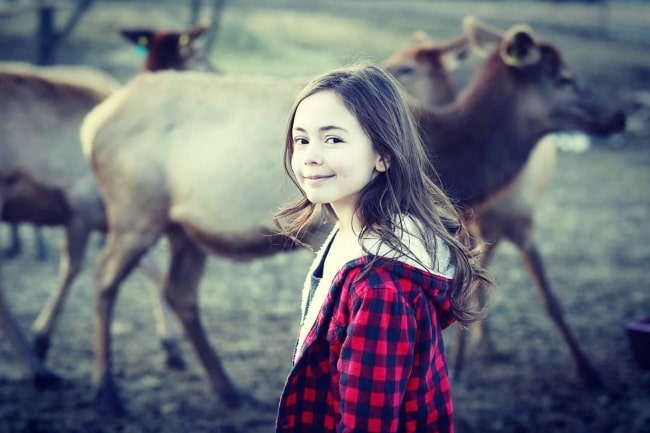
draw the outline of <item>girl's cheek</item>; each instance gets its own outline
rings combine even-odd
[[[291,169],[293,174],[295,178],[300,179],[299,174],[299,169],[300,163],[294,156],[291,161]]]

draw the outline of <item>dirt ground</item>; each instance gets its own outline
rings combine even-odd
[[[560,152],[556,173],[537,215],[536,237],[552,283],[563,306],[570,327],[606,383],[607,391],[593,393],[575,376],[566,346],[545,311],[513,245],[501,245],[491,269],[499,284],[488,319],[499,354],[498,359],[480,358],[471,344],[464,378],[452,383],[459,433],[535,433],[650,433],[650,371],[641,369],[634,360],[624,328],[629,320],[650,316],[650,290],[647,270],[650,263],[650,193],[650,137],[635,129],[613,139],[593,141],[587,152]],[[187,342],[180,341],[187,368],[181,372],[165,368],[153,321],[148,282],[136,273],[123,285],[115,312],[113,356],[114,370],[129,413],[123,418],[101,417],[95,410],[90,382],[93,354],[93,265],[101,250],[99,239],[92,239],[85,268],[75,284],[49,354],[48,365],[67,380],[61,390],[39,391],[23,380],[7,346],[0,339],[0,432],[80,432],[88,433],[185,432],[262,433],[273,429],[277,402],[289,367],[298,325],[299,291],[311,257],[307,250],[246,263],[234,263],[215,257],[210,260],[201,287],[201,313],[206,330],[233,380],[249,398],[241,409],[228,409],[219,404],[206,387],[201,370]],[[602,39],[585,46],[583,38],[554,25],[544,28],[562,42],[563,51],[578,60],[582,74],[599,79],[602,89],[615,91],[617,98],[647,89],[650,71],[647,45]],[[35,260],[31,227],[23,226],[26,253],[18,259],[3,262],[2,277],[8,301],[25,334],[55,284],[61,230],[53,227],[45,231],[51,254],[45,263]],[[343,12],[348,19],[375,20],[378,27],[389,23],[404,34],[427,25],[436,30],[456,25],[467,10],[497,17],[496,6],[414,2],[399,14],[358,6]],[[82,32],[64,48],[62,56],[81,58],[125,75],[132,72],[132,59],[121,51],[106,51],[106,57],[85,42],[88,34]],[[0,23],[0,58],[23,58],[30,44],[21,27],[3,17]],[[548,19],[543,10],[517,9],[511,5],[500,8],[501,24],[526,18],[542,24]],[[557,12],[564,22],[579,23],[585,20],[585,10],[568,8]],[[125,9],[118,18],[108,13],[92,19],[94,24],[137,19]],[[167,25],[172,19],[160,10],[148,17]],[[454,328],[445,334],[448,351],[454,351]],[[155,254],[160,264],[164,263],[165,250],[162,244]],[[3,227],[1,242],[6,245],[7,233]],[[641,20],[635,13],[631,27]]]

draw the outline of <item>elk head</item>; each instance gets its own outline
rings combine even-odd
[[[432,41],[426,33],[419,31],[413,34],[408,44],[383,61],[383,65],[404,87],[407,92],[430,106],[439,106],[449,103],[454,99],[456,92],[456,87],[450,72],[456,68],[459,60],[465,59],[469,50],[469,39],[464,36],[445,43],[439,43]]]
[[[148,29],[123,29],[119,32],[129,41],[147,58],[141,70],[148,71],[156,71],[168,69],[185,70],[201,70],[213,72],[218,71],[209,61],[205,52],[201,49],[195,46],[194,42],[210,28],[204,25],[197,25],[184,32],[156,31]]]
[[[483,52],[488,52],[493,47],[487,61],[491,64],[490,69],[501,70],[502,75],[509,77],[510,84],[501,87],[503,92],[515,93],[514,101],[517,115],[522,127],[545,133],[565,131],[580,131],[588,134],[607,135],[622,131],[625,127],[625,114],[611,102],[604,99],[580,82],[555,46],[548,43],[538,42],[529,27],[524,25],[517,25],[502,33],[497,32],[494,28],[486,27],[474,19],[469,18],[464,21],[465,30],[469,32],[467,37]]]

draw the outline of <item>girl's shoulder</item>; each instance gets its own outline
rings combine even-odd
[[[454,276],[454,267],[449,247],[435,235],[429,236],[430,242],[426,242],[425,229],[420,221],[409,215],[402,215],[395,223],[395,234],[401,243],[401,248],[397,249],[376,238],[369,238],[364,241],[364,246],[370,254],[387,259],[392,259],[418,269],[450,279]]]

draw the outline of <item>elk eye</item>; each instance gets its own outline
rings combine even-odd
[[[575,81],[572,77],[564,76],[560,76],[557,80],[557,84],[560,86],[567,87],[575,85]]]
[[[8,173],[0,179],[0,184],[4,185],[5,186],[12,186],[16,184],[20,180],[20,176],[18,174],[14,173]]]
[[[414,68],[410,66],[404,66],[400,67],[396,70],[395,75],[399,76],[406,75],[410,75],[414,73]]]

